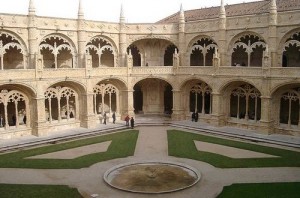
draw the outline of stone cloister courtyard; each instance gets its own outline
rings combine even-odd
[[[299,185],[300,179],[300,138],[293,136],[271,135],[267,136],[250,131],[230,128],[214,128],[206,124],[186,121],[164,123],[165,121],[145,121],[141,120],[133,130],[127,128],[122,121],[115,124],[99,125],[93,132],[86,129],[75,129],[78,131],[62,131],[47,137],[28,137],[4,141],[0,140],[1,150],[0,161],[0,193],[6,197],[24,197],[19,194],[8,194],[6,189],[1,187],[6,184],[23,184],[30,185],[29,189],[33,186],[38,185],[47,186],[60,185],[78,190],[78,197],[123,198],[165,197],[180,198],[186,197],[191,198],[197,198],[202,197],[206,198],[222,196],[221,192],[227,187],[233,184],[260,184],[269,183],[273,184],[284,183]],[[200,181],[186,189],[168,193],[154,194],[133,193],[114,188],[105,183],[103,176],[107,170],[117,165],[136,162],[148,162],[146,161],[180,163],[192,167],[200,173]],[[296,197],[291,193],[281,192],[283,197]],[[236,198],[244,195],[236,194]]]

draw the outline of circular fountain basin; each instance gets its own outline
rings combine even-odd
[[[111,186],[118,189],[131,192],[142,193],[151,193],[155,194],[162,193],[172,192],[185,189],[190,187],[194,185],[199,181],[201,176],[199,172],[195,169],[191,167],[184,164],[179,163],[167,162],[137,162],[135,163],[128,163],[115,166],[105,172],[104,177],[105,182]]]

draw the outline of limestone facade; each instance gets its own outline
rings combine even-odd
[[[119,23],[102,22],[85,20],[80,1],[77,19],[53,18],[36,16],[33,1],[30,1],[28,15],[0,14],[0,117],[0,138],[12,138],[32,134],[38,136],[46,135],[54,131],[79,127],[92,128],[101,122],[104,112],[110,117],[115,111],[118,119],[123,119],[128,113],[131,117],[137,114],[160,114],[169,115],[174,120],[190,119],[193,111],[199,112],[199,119],[217,126],[231,126],[241,128],[254,129],[262,133],[278,133],[290,135],[300,135],[300,10],[298,1],[289,0],[281,1],[261,1],[268,12],[249,13],[233,15],[228,12],[231,8],[221,0],[221,7],[211,8],[211,12],[217,8],[217,17],[196,19],[187,14],[198,11],[183,11],[182,7],[176,15],[176,22],[165,21],[149,24],[135,24],[125,23],[125,17],[121,8]],[[290,5],[297,4],[289,9],[281,5]]]

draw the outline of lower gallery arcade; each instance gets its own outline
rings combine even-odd
[[[99,124],[104,113],[104,111],[110,119],[114,111],[117,115],[117,119],[123,119],[126,114],[136,114],[169,116],[175,120],[191,119],[192,112],[198,112],[200,121],[204,121],[215,125],[224,126],[231,126],[261,130],[269,133],[276,132],[299,131],[300,127],[299,107],[300,101],[300,84],[289,85],[285,85],[276,89],[270,96],[263,96],[261,92],[254,85],[244,81],[231,81],[221,87],[215,87],[199,79],[188,79],[181,85],[180,89],[174,90],[174,86],[171,81],[168,81],[153,77],[140,80],[133,87],[129,88],[123,83],[116,79],[103,80],[95,84],[90,94],[86,93],[82,85],[76,83],[70,80],[57,83],[45,89],[43,97],[38,98],[30,88],[19,85],[2,85],[0,96],[1,126],[0,130],[3,138],[9,138],[12,134],[17,135],[34,134],[34,129],[38,119],[39,125],[48,133],[47,128],[54,130],[68,129],[71,125],[73,127],[87,126],[87,116],[90,123]],[[35,135],[42,135],[40,132]],[[132,104],[128,104],[129,100]]]

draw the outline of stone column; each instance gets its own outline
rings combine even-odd
[[[134,115],[134,103],[133,96],[134,90],[132,89],[128,89],[127,91],[126,89],[127,95],[127,114],[131,117],[135,116]]]
[[[216,92],[212,92],[211,94],[212,100],[212,112],[211,116],[212,118],[211,123],[218,126],[221,126],[225,125],[225,118],[222,109],[222,101],[224,105],[224,100],[222,95],[220,93]]]
[[[172,112],[173,110],[172,116],[172,120],[184,120],[185,118],[184,111],[182,107],[182,100],[181,102],[182,95],[182,91],[180,90],[174,89],[172,90],[173,94],[173,107]]]
[[[261,113],[261,117],[260,121],[261,129],[264,133],[269,134],[273,131],[274,127],[273,125],[273,121],[271,117],[271,113],[272,98],[269,96],[261,96],[261,109],[262,109]]]
[[[81,109],[83,110],[81,123],[81,127],[88,128],[92,128],[96,127],[97,123],[99,123],[97,119],[97,117],[94,112],[94,96],[93,92],[89,92],[85,94],[82,94],[81,96],[82,102],[78,101],[77,102],[83,105]],[[80,112],[79,110],[78,112]]]
[[[46,124],[45,107],[45,98],[42,96],[38,96],[38,97],[34,99],[34,106],[36,107],[34,113],[33,111],[34,115],[32,118],[33,124],[33,135],[38,136],[43,136],[48,134],[48,130],[45,128],[47,128]]]

